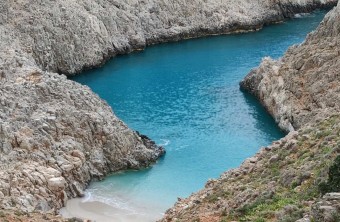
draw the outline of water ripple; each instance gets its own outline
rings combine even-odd
[[[88,191],[92,200],[98,200],[116,207],[128,210],[135,210],[135,213],[152,212],[157,215],[173,204],[178,196],[186,196],[202,187],[207,179],[218,176],[227,169],[237,166],[246,158],[254,154],[259,147],[283,136],[272,119],[252,96],[240,92],[238,84],[251,68],[258,65],[262,57],[269,55],[273,57],[281,56],[288,46],[302,41],[307,33],[316,27],[324,13],[320,13],[269,27],[259,32],[239,35],[219,36],[165,44],[149,47],[145,51],[118,57],[103,67],[75,77],[74,80],[88,85],[111,105],[117,115],[131,127],[149,136],[167,149],[167,155],[151,168],[140,171],[131,171],[114,175],[101,182],[92,183]]]

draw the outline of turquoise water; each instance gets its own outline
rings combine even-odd
[[[254,33],[210,37],[163,44],[149,47],[144,51],[116,57],[104,66],[71,78],[90,87],[111,105],[116,115],[133,129],[147,135],[166,148],[168,154],[152,167],[146,170],[125,172],[110,176],[104,181],[92,183],[87,192],[89,199],[102,201],[133,214],[141,214],[152,211],[157,217],[175,202],[178,197],[184,197],[202,188],[208,178],[216,178],[225,170],[236,167],[246,158],[252,156],[261,146],[265,146],[284,135],[278,128],[273,120],[254,98],[241,92],[238,84],[249,71],[260,63],[262,57],[267,56],[279,58],[290,45],[302,42],[308,32],[314,29],[324,16],[324,11],[268,27]]]

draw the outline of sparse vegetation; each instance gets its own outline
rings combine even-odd
[[[333,191],[339,191],[340,181],[340,158],[338,155],[340,145],[338,141],[340,140],[340,120],[339,116],[334,116],[313,126],[310,126],[307,131],[301,131],[295,136],[289,140],[284,139],[271,146],[271,148],[256,155],[257,160],[255,163],[242,165],[235,173],[230,173],[227,177],[220,180],[212,187],[209,193],[202,202],[211,209],[219,209],[216,214],[219,218],[219,222],[232,221],[255,221],[259,222],[266,221],[277,221],[288,222],[295,221],[301,218],[310,211],[311,204],[318,201],[318,198],[322,197],[322,193]],[[318,184],[323,181],[327,181],[323,185],[327,191],[320,191]],[[198,211],[197,206],[188,206],[193,210]],[[182,215],[181,219],[185,220],[185,216]],[[335,219],[340,215],[334,215]],[[230,208],[224,206],[234,206]]]
[[[333,164],[329,169],[328,176],[329,176],[328,181],[320,183],[319,186],[320,191],[323,195],[324,194],[328,192],[339,192],[340,190],[340,155],[338,155]]]
[[[18,216],[22,216],[23,214],[21,211],[17,210],[15,210],[14,213],[14,215]]]

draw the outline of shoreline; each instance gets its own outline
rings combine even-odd
[[[78,213],[71,216],[80,217],[78,216],[83,214],[80,212],[83,212],[85,216],[86,208],[83,204],[81,199],[78,199],[73,202],[72,202],[70,206],[67,206],[65,207],[67,208],[69,207],[70,211],[75,211]],[[91,206],[99,206],[95,204],[99,204],[98,202],[94,201],[89,201],[88,204],[94,204]],[[96,215],[100,216],[101,213],[99,212],[102,210],[97,210],[96,213]],[[133,220],[126,220],[129,221],[138,221],[140,220],[135,220],[131,219]],[[115,219],[118,220],[117,218],[111,217],[111,219]],[[124,214],[124,211],[121,211],[122,214]],[[101,221],[99,218],[98,216],[98,220]],[[162,218],[157,218],[160,219]],[[93,214],[92,216],[94,216]],[[95,202],[97,203],[94,203]]]
[[[106,64],[110,60],[117,56],[129,54],[134,52],[143,51],[147,47],[160,44],[167,43],[182,41],[193,39],[204,38],[211,36],[231,35],[236,34],[241,34],[246,33],[257,32],[268,26],[278,24],[284,22],[288,20],[300,18],[301,17],[295,17],[296,15],[313,13],[314,11],[321,10],[329,11],[335,7],[335,3],[330,3],[320,7],[314,6],[307,9],[297,7],[296,12],[291,12],[287,15],[281,18],[267,21],[260,21],[259,24],[251,25],[241,25],[232,29],[222,29],[214,31],[204,31],[190,30],[190,33],[180,33],[174,36],[160,37],[157,39],[146,39],[146,44],[142,47],[138,48],[134,48],[133,46],[125,51],[120,52],[106,55],[105,57],[96,64],[89,66],[84,66],[79,70],[75,72],[61,72],[55,71],[59,74],[64,74],[71,77],[93,69],[99,68]]]
[[[2,41],[0,41],[1,70],[0,74],[3,110],[1,131],[2,135],[3,152],[2,161],[9,164],[20,163],[14,170],[1,170],[2,180],[0,184],[2,201],[2,207],[6,209],[18,209],[29,212],[38,211],[46,212],[55,211],[63,205],[67,199],[81,195],[84,188],[92,178],[102,178],[108,173],[119,169],[144,167],[153,162],[161,155],[162,151],[149,144],[134,132],[130,131],[124,123],[114,116],[111,108],[88,88],[68,80],[64,76],[51,72],[66,73],[75,73],[87,67],[94,67],[108,58],[123,52],[128,52],[132,49],[146,46],[147,38],[142,39],[140,34],[151,34],[146,31],[131,35],[118,42],[110,41],[115,36],[110,34],[104,24],[98,18],[88,15],[86,1],[83,6],[85,13],[75,14],[74,9],[80,9],[75,2],[66,7],[52,3],[56,8],[33,3],[30,7],[18,4],[12,7],[11,2],[5,2],[4,7],[3,26],[0,27]],[[311,7],[320,7],[320,1],[311,6],[287,5],[288,11],[301,10],[311,10]],[[159,43],[169,38],[177,39],[188,33],[182,33],[168,37],[158,33]],[[35,162],[28,162],[22,157],[22,153],[28,156],[32,152],[37,152]],[[73,16],[60,23],[54,18],[62,18],[61,14],[66,17],[71,14],[80,16],[80,20],[72,20]],[[138,157],[140,153],[132,151],[143,148],[143,161]],[[122,6],[115,5],[114,11],[128,6],[123,2]],[[123,14],[122,18],[126,25],[130,23]],[[59,30],[61,35],[49,35]],[[336,1],[327,1],[327,4],[335,4]],[[123,143],[115,144],[116,139]],[[78,31],[75,27],[82,27]],[[41,24],[36,26],[31,24]]]
[[[123,209],[118,207],[114,207],[101,201],[94,200],[90,200],[85,198],[75,198],[68,201],[65,207],[60,210],[60,215],[64,218],[68,219],[69,218],[93,219],[94,221],[107,222],[113,222],[111,221],[120,222],[145,222],[156,221],[160,219],[164,216],[164,213],[156,213],[153,211],[148,212],[140,206],[130,206],[129,205],[130,209]]]
[[[316,30],[307,35],[305,41],[301,44],[290,47],[281,58],[275,60],[266,56],[257,68],[250,71],[240,84],[241,89],[255,96],[274,118],[281,128],[290,131],[288,135],[268,146],[262,147],[256,155],[245,160],[240,167],[226,172],[219,178],[208,182],[205,188],[185,199],[179,201],[167,211],[165,216],[161,221],[168,222],[197,220],[195,221],[292,221],[303,222],[307,221],[328,222],[338,221],[340,213],[340,193],[339,186],[331,187],[331,181],[340,176],[332,174],[332,169],[339,169],[340,152],[339,147],[340,135],[339,94],[340,90],[338,70],[340,66],[338,53],[339,47],[338,41],[340,34],[339,24],[340,12],[340,2],[338,5],[327,14]],[[324,184],[330,184],[325,191]]]

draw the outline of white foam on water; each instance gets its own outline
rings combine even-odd
[[[129,203],[129,202],[118,197],[110,197],[106,198],[101,196],[95,196],[90,201],[86,201],[89,202],[93,201],[92,202],[96,201],[104,203],[113,207],[127,211],[132,213],[136,213],[136,211]]]
[[[120,222],[148,222],[155,221],[163,217],[163,212],[157,212],[157,209],[153,210],[152,206],[144,206],[143,203],[137,204],[127,200],[121,198],[116,196],[112,197],[112,196],[106,198],[102,196],[98,195],[98,196],[90,192],[86,192],[85,196],[82,198],[78,198],[72,199],[68,201],[65,207],[60,210],[61,215],[66,218],[70,218],[74,217],[86,219],[90,219],[94,221],[103,222],[111,221]]]
[[[160,146],[164,146],[164,147],[169,145],[170,144],[170,140],[166,139],[159,139],[163,142],[158,145]]]
[[[298,13],[294,15],[294,18],[303,18],[308,16],[312,16],[311,15],[310,13]]]
[[[190,146],[188,145],[181,145],[179,146],[174,149],[175,151],[179,151],[184,149]]]

